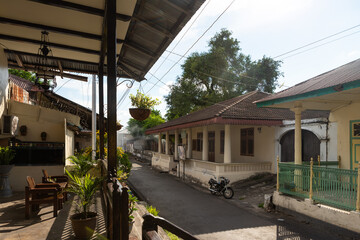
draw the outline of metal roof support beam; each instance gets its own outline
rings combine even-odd
[[[94,34],[83,32],[67,29],[50,26],[28,22],[12,19],[1,17],[0,18],[0,23],[11,24],[15,25],[20,26],[38,29],[41,30],[46,30],[51,32],[55,32],[63,34],[71,35],[75,36],[80,37],[101,41],[102,37],[101,35]],[[124,40],[120,39],[116,39],[117,43],[119,44],[124,42]]]
[[[117,145],[116,130],[116,117],[117,97],[116,93],[117,87],[116,76],[117,78],[116,63],[116,19],[115,15],[116,5],[116,0],[107,0],[106,16],[107,42],[107,74],[108,72],[107,81],[107,94],[108,134],[108,171],[112,174],[116,174],[116,149]],[[114,239],[119,239],[119,236],[115,237],[114,235]]]
[[[105,13],[104,9],[100,9],[84,5],[78,4],[71,2],[60,0],[50,0],[52,1],[46,0],[29,0],[31,1],[43,4],[59,7],[67,9],[81,12],[85,13],[99,16],[103,17]],[[115,13],[116,17],[116,19],[122,21],[127,22],[131,20],[131,16],[130,16],[123,14]]]

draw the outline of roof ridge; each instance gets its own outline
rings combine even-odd
[[[225,107],[216,114],[215,115],[215,116],[219,116],[223,113],[230,108],[246,99],[251,96],[258,92],[257,90],[251,92],[244,94],[246,95],[242,95],[242,99],[241,97],[238,101],[236,101],[233,103]]]

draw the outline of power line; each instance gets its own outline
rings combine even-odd
[[[302,46],[292,50],[279,55],[273,58],[274,59],[275,59],[288,54],[301,49],[309,46],[322,41],[335,36],[345,32],[351,30],[360,26],[360,24],[356,25],[352,27],[341,31],[336,33],[320,39],[315,41]]]
[[[220,18],[230,7],[235,1],[236,0],[233,0],[223,11],[213,22],[203,33],[191,46],[182,56],[182,57],[178,59],[177,63],[173,64],[165,74],[160,78],[161,80],[173,69],[176,64],[180,62],[185,55],[195,46],[198,42],[212,27]],[[158,80],[153,87],[150,88],[147,92],[147,93],[151,91],[157,84],[160,81]]]
[[[289,56],[284,57],[282,60],[295,56],[300,54],[314,49],[328,44],[339,40],[344,38],[355,34],[360,33],[360,31],[357,31],[352,33],[341,37],[324,43],[313,47],[297,53],[293,54]]]

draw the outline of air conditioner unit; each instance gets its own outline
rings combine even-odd
[[[17,133],[18,129],[18,121],[19,121],[17,116],[9,115],[5,115],[3,116],[2,127],[2,134],[10,134],[14,136]]]

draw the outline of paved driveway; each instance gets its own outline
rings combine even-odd
[[[234,205],[232,201],[237,200],[226,200],[221,197],[214,196],[204,191],[200,191],[187,184],[182,182],[174,176],[153,170],[149,166],[136,162],[133,166],[132,172],[129,181],[131,185],[135,186],[137,192],[150,204],[154,206],[161,211],[159,215],[165,218],[200,238],[205,240],[218,239],[339,239],[339,236],[328,233],[322,229],[311,228],[308,223],[300,223],[285,219],[285,221],[278,221],[276,216],[265,216],[266,214],[256,214],[247,209]]]

